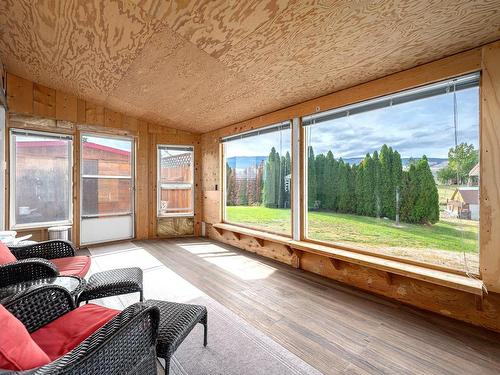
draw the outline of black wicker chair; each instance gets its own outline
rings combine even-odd
[[[58,271],[54,264],[47,260],[39,258],[33,258],[29,259],[17,260],[16,262],[0,265],[0,288],[10,285],[32,280],[33,280],[58,276]]]
[[[30,245],[22,246],[13,246],[8,248],[18,261],[0,266],[0,287],[2,287],[26,281],[50,277],[58,276],[58,271],[55,265],[48,260],[58,258],[73,257],[77,253],[75,248],[69,241],[55,240],[51,240]]]
[[[159,308],[147,306],[141,303],[136,303],[123,311],[67,354],[44,366],[21,373],[24,374],[42,375],[75,374],[90,375],[97,374],[131,374],[138,375],[157,374],[155,346],[158,332],[159,316]],[[6,308],[23,323],[30,333],[40,328],[75,308],[74,300],[64,288],[56,286],[40,286],[21,293],[4,305]],[[18,372],[7,370],[0,370],[0,374],[15,374]]]
[[[29,245],[21,246],[10,246],[9,249],[18,260],[25,259],[34,258],[53,259],[58,258],[71,257],[76,255],[76,250],[71,242],[60,240],[50,240]]]

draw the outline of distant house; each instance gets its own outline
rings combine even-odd
[[[291,174],[287,174],[289,175],[286,175],[284,179],[285,179],[285,192],[290,192],[291,190]]]
[[[470,186],[478,186],[479,182],[480,170],[480,166],[478,162],[470,171],[468,177],[469,175],[468,184]]]
[[[449,200],[447,200],[447,211],[452,214],[459,218],[463,219],[474,220],[479,220],[479,187],[460,187],[462,188],[457,188]]]

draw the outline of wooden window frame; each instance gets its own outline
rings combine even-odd
[[[290,208],[291,212],[290,227],[290,234],[282,233],[264,229],[260,227],[255,227],[249,226],[239,223],[237,223],[226,220],[226,185],[227,181],[226,177],[225,156],[225,149],[223,141],[220,144],[221,166],[220,164],[222,181],[221,182],[221,222],[227,224],[247,229],[259,231],[288,238],[293,238],[295,217],[294,214],[296,203],[294,200],[294,189],[295,183],[294,178],[294,170],[293,133],[294,119],[286,119],[281,122],[290,122],[290,139],[291,151],[290,149],[292,180],[290,190]],[[274,124],[269,124],[261,128],[271,127]],[[234,134],[230,137],[239,135],[247,132],[243,132],[241,133]]]
[[[156,158],[157,180],[156,184],[157,188],[156,201],[156,218],[158,219],[162,218],[183,217],[194,217],[195,213],[195,151],[194,146],[188,145],[159,144],[158,144],[156,146]],[[161,194],[161,169],[160,154],[161,148],[167,148],[170,147],[189,148],[192,156],[192,169],[191,176],[192,174],[191,191],[191,211],[184,213],[177,213],[173,212],[165,214],[160,214],[160,206],[161,202],[160,198]]]

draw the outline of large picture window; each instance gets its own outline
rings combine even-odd
[[[303,118],[306,136],[307,226],[306,235],[311,240],[331,243],[355,249],[427,263],[474,273],[478,273],[479,193],[479,73],[447,81]]]
[[[179,146],[159,145],[157,150],[158,180],[158,217],[173,216],[190,216],[194,215],[194,151],[192,146]]]
[[[10,181],[11,196],[10,209],[11,227],[31,227],[47,225],[58,223],[71,223],[72,212],[72,136],[60,135],[19,130],[11,130]]]
[[[224,151],[225,181],[225,193],[224,220],[230,223],[282,234],[291,235],[292,222],[291,217],[291,135],[290,122],[272,126],[253,132],[241,134],[223,139]]]

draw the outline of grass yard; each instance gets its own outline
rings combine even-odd
[[[390,220],[344,214],[320,212],[309,213],[309,237],[320,240],[357,243],[365,246],[376,247],[380,246],[389,247],[400,247],[434,249],[463,252],[477,252],[478,231],[477,222],[455,219],[443,219],[433,225],[421,225],[402,223],[400,227],[396,227],[394,222]]]
[[[382,253],[410,258],[425,261],[429,258],[431,262],[458,268],[463,262],[463,256],[464,252],[475,261],[478,253],[478,222],[453,218],[443,218],[437,223],[433,225],[421,225],[402,223],[400,227],[396,227],[394,221],[354,215],[328,212],[309,212],[309,238],[317,240],[334,242],[371,250]],[[269,231],[285,233],[290,233],[291,221],[291,211],[286,209],[274,209],[262,207],[232,206],[227,208],[226,221],[253,227],[259,227]]]

